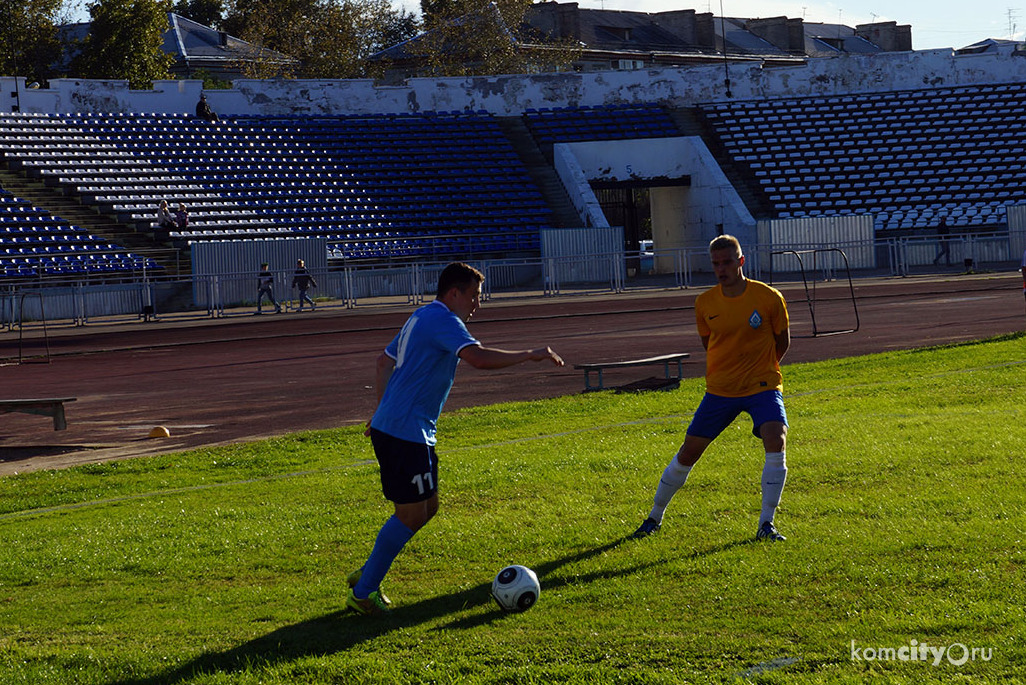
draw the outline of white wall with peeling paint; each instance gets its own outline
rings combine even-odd
[[[655,102],[678,108],[713,101],[901,90],[988,83],[1026,82],[1026,59],[1007,46],[985,54],[957,55],[950,49],[813,59],[801,67],[766,67],[756,64],[711,65],[626,71],[427,79],[412,79],[399,86],[378,86],[371,80],[238,80],[232,89],[207,91],[213,110],[223,115],[333,115],[485,110],[499,116],[516,116],[529,108]],[[48,88],[29,89],[22,77],[0,77],[0,110],[47,114],[75,112],[156,112],[174,114],[193,114],[202,86],[200,81],[155,81],[152,90],[130,90],[126,82],[59,79],[51,81]],[[731,98],[727,97],[723,81],[729,74]]]

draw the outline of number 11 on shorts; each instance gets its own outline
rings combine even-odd
[[[418,489],[419,494],[424,495],[426,492],[434,489],[433,479],[431,471],[420,475],[416,475],[411,481]],[[427,485],[425,489],[425,481]]]

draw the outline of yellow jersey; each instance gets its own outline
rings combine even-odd
[[[720,284],[696,297],[695,308],[698,332],[702,337],[708,336],[706,368],[706,388],[709,393],[726,397],[743,397],[769,390],[782,390],[782,375],[776,353],[775,335],[783,333],[788,327],[789,320],[784,298],[778,290],[760,281],[746,279],[746,290],[737,297],[724,297]]]

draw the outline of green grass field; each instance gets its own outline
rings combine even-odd
[[[646,515],[657,478],[677,447],[704,387],[701,380],[686,381],[678,391],[637,394],[594,393],[540,402],[499,405],[446,414],[440,428],[442,511],[403,551],[384,584],[396,607],[389,617],[367,618],[343,613],[346,574],[361,564],[391,507],[381,497],[369,442],[356,428],[305,434],[250,444],[0,479],[0,684],[538,683],[845,682],[1023,682],[1026,512],[1024,337],[1019,335],[973,344],[789,366],[784,371],[789,418],[788,483],[776,521],[787,543],[754,544],[763,454],[746,421],[739,420],[711,447],[669,509],[661,532],[640,542],[625,539]],[[538,605],[523,615],[502,615],[488,596],[490,580],[508,562],[534,567],[544,587]]]

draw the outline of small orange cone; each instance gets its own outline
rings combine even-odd
[[[169,430],[163,426],[157,426],[152,428],[148,436],[150,438],[169,438],[170,434]]]

